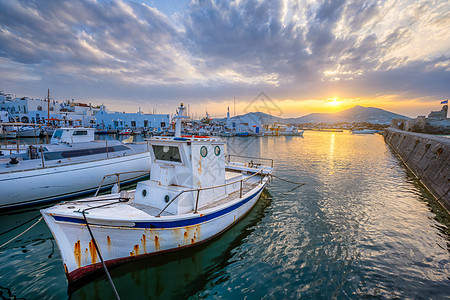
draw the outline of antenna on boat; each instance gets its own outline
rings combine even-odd
[[[178,107],[177,114],[174,118],[176,118],[175,137],[181,137],[182,125],[182,118],[186,118],[187,119],[188,117],[184,115],[185,109],[186,109],[183,104],[184,103],[180,103],[180,107]]]

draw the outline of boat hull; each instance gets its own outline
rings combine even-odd
[[[205,243],[224,232],[236,223],[251,210],[258,200],[268,181],[268,177],[262,183],[242,197],[216,209],[183,215],[154,218],[147,220],[136,220],[125,223],[117,221],[116,225],[107,225],[103,222],[87,217],[89,224],[106,265],[111,266],[133,260],[175,251]],[[53,215],[51,209],[42,210],[43,216],[54,236],[60,250],[67,278],[71,284],[102,268],[101,264],[91,237],[82,216],[72,217]]]
[[[150,170],[150,156],[148,152],[144,152],[135,154],[112,158],[95,160],[59,166],[32,169],[30,170],[16,171],[0,174],[0,190],[2,194],[0,198],[0,210],[15,209],[27,206],[45,203],[94,192],[98,187],[102,181],[103,176],[114,173],[119,173],[144,170]],[[148,173],[139,172],[120,175],[120,182],[123,183],[133,181],[148,176]],[[104,179],[103,187],[111,187],[117,180],[115,175]]]
[[[41,133],[41,129],[37,129],[35,130],[28,130],[18,131],[18,136],[24,138],[32,138],[39,137]]]

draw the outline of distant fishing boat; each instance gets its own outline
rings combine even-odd
[[[288,126],[284,129],[286,130],[280,131],[279,135],[289,136],[303,136],[304,130],[298,130],[296,127],[292,126]]]
[[[94,128],[62,128],[56,130],[53,135],[50,144],[29,145],[25,151],[8,155],[0,156],[0,210],[16,208],[48,202],[88,193],[95,192],[102,180],[103,176],[107,174],[123,173],[120,177],[121,182],[129,182],[147,176],[150,165],[150,157],[146,143],[126,144],[114,140],[108,141],[94,141]],[[104,179],[104,187],[111,187],[117,180],[112,176]]]
[[[120,133],[117,134],[122,135],[132,135],[133,133],[134,132],[130,129],[124,129],[118,132]]]
[[[184,109],[182,104],[178,109],[177,124],[174,137],[158,137],[150,139],[151,167],[150,180],[139,182],[135,190],[121,192],[64,203],[42,210],[42,215],[55,238],[61,253],[65,271],[69,282],[76,281],[101,268],[100,256],[108,267],[109,266],[136,259],[194,246],[210,240],[235,224],[256,204],[272,173],[273,162],[266,166],[254,163],[259,159],[249,158],[247,163],[232,162],[225,159],[225,144],[221,139],[202,136],[181,136],[181,121]]]

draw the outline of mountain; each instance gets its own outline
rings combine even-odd
[[[320,123],[324,122],[328,123],[347,122],[365,122],[379,124],[387,124],[391,122],[393,118],[406,119],[410,119],[408,117],[390,112],[382,109],[371,107],[364,107],[359,105],[352,108],[338,112],[334,113],[313,113],[302,117],[296,118],[284,119],[291,123]]]
[[[345,122],[349,123],[356,122],[365,122],[377,124],[389,124],[394,118],[403,119],[410,119],[408,117],[390,112],[382,109],[371,107],[364,107],[359,105],[352,108],[334,113],[313,113],[305,116],[294,118],[283,118],[277,117],[261,112],[253,112],[243,115],[232,117],[232,119],[239,118],[245,116],[258,117],[264,125],[271,124],[275,122],[295,124],[310,123],[332,123]],[[218,119],[225,122],[226,118],[222,119]]]
[[[242,118],[245,116],[249,116],[253,119],[259,119],[263,125],[272,124],[275,122],[283,122],[285,119],[278,117],[273,116],[262,112],[251,112],[243,115],[238,115],[230,118],[233,120]],[[219,119],[215,119],[215,121],[220,121],[225,122],[227,118],[223,118]]]

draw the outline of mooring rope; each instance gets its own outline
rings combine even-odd
[[[41,216],[39,215],[41,214],[39,214],[25,222],[18,225],[1,233],[0,232],[0,236],[12,231],[32,221]]]
[[[272,174],[271,176],[285,182],[297,185],[297,186],[290,190],[284,193],[281,194],[285,195],[299,188],[304,185],[305,185],[305,183],[301,183],[290,181],[285,179]]]
[[[0,248],[4,247],[5,246],[16,239],[24,234],[31,229],[40,222],[43,218],[41,215],[40,219],[27,229],[21,233],[0,246]]]
[[[103,259],[99,249],[96,241],[94,237],[86,217],[85,212],[83,209],[82,214],[84,219],[90,235],[94,244],[96,251],[98,254],[101,261],[106,274],[109,281],[112,287],[115,294],[116,298],[120,300],[120,297],[114,284],[108,270],[106,265]]]
[[[301,183],[290,181],[285,179],[272,174],[271,176],[280,180],[290,183],[298,185],[305,185],[305,183]]]

